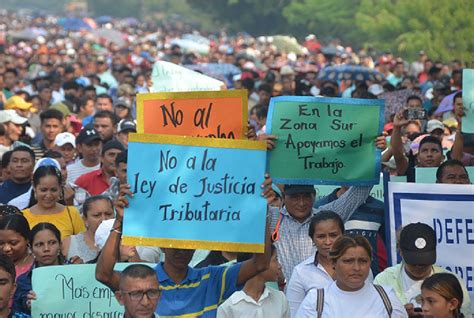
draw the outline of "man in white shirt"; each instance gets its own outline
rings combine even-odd
[[[399,244],[402,263],[388,268],[376,276],[373,283],[392,287],[397,296],[405,307],[410,318],[419,318],[424,317],[421,306],[421,285],[424,279],[435,273],[443,272],[447,272],[445,269],[435,265],[436,259],[436,232],[429,226],[422,223],[412,223],[407,225],[401,230]],[[461,310],[465,317],[471,317],[471,304],[469,295],[466,288],[466,283],[459,276],[458,279],[463,289],[464,299]]]
[[[77,151],[82,154],[82,159],[78,160],[74,163],[67,166],[68,177],[67,182],[70,183],[75,183],[76,179],[80,176],[86,173],[94,171],[100,169],[100,160],[101,156],[102,144],[101,138],[98,132],[94,128],[86,126],[80,132],[76,139],[76,143]]]
[[[269,268],[255,276],[246,282],[242,290],[236,292],[223,303],[217,310],[217,318],[228,318],[249,317],[260,318],[273,317],[290,318],[290,314],[288,302],[283,292],[270,288],[265,285],[266,282],[277,281],[281,274],[281,266],[278,261],[276,248],[272,244],[272,255]],[[243,261],[239,257],[238,261]]]

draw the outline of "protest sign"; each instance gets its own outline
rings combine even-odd
[[[264,182],[266,143],[244,140],[217,139],[143,134],[131,134],[129,140],[127,177],[134,195],[124,214],[123,243],[127,245],[136,245],[249,252],[263,252],[266,208],[266,201],[261,195],[260,185]],[[143,158],[157,158],[144,165]]]
[[[236,139],[246,139],[248,111],[246,90],[231,90],[227,91],[186,92],[172,93],[137,94],[137,129],[139,133],[159,134]]]
[[[463,103],[465,111],[465,115],[462,119],[462,132],[467,133],[474,133],[474,69],[463,69],[463,89],[462,93],[463,99]]]
[[[341,186],[325,185],[315,185],[314,187],[316,191],[316,201],[319,200],[333,192],[336,189],[340,187]],[[373,186],[369,195],[383,202],[384,200],[384,190],[383,175],[381,174],[380,178],[379,183]]]
[[[386,241],[389,254],[389,261],[393,266],[401,261],[396,248],[396,230],[405,225],[412,223],[420,222],[430,225],[436,231],[437,241],[437,259],[436,264],[444,267],[463,278],[473,300],[474,294],[474,266],[472,261],[474,257],[474,222],[473,218],[474,204],[474,185],[425,184],[405,183],[395,183],[389,182],[388,186],[389,214],[386,218],[388,222],[389,236]]]
[[[226,87],[223,82],[173,63],[164,61],[158,61],[154,64],[151,77],[153,83],[150,92],[174,92],[197,91],[205,91],[220,90]]]
[[[124,309],[116,300],[113,292],[106,286],[102,284],[95,279],[95,264],[80,264],[82,265],[59,266],[49,266],[34,268],[32,276],[32,290],[34,290],[37,296],[37,300],[32,301],[32,317],[43,318],[55,317],[76,318],[108,317],[113,318],[123,317]],[[115,270],[122,270],[131,264],[125,263],[121,263],[116,265]],[[148,265],[155,266],[153,263]]]
[[[374,140],[383,130],[383,100],[372,100],[292,96],[284,96],[271,99],[267,123],[266,132],[277,136],[276,147],[269,153],[267,165],[270,174],[275,182],[289,184],[326,184],[369,185],[378,183],[380,171],[380,151],[376,149]]]
[[[439,168],[433,167],[434,168],[428,167],[417,167],[415,170],[415,179],[416,183],[436,183],[436,173],[438,169]],[[474,176],[474,166],[466,166],[465,169],[466,169],[471,180],[473,180]]]

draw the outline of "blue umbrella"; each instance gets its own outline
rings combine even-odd
[[[112,22],[113,18],[110,16],[100,16],[96,18],[95,19],[96,23],[100,24],[104,24]]]
[[[86,30],[90,30],[92,29],[90,25],[85,22],[81,19],[77,18],[63,18],[59,19],[58,24],[64,28],[65,30],[72,31]]]
[[[327,67],[321,70],[318,75],[318,79],[323,80],[336,80],[334,81],[343,80],[354,80],[363,81],[367,80],[374,81],[381,81],[385,78],[383,74],[373,69],[356,65],[340,65],[338,66],[333,66]]]

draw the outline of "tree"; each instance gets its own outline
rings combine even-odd
[[[315,33],[318,37],[327,39],[336,38],[340,39],[345,43],[355,42],[361,37],[358,33],[354,25],[354,20],[357,8],[359,4],[360,0],[334,0],[330,1],[320,0],[304,0],[300,1],[294,1],[285,8],[283,14],[287,19],[289,24],[302,35],[310,33]]]
[[[224,26],[230,30],[236,32],[240,32],[245,31],[254,35],[277,34],[282,32],[288,34],[287,23],[281,12],[292,0],[261,0],[257,1],[251,0],[216,0],[212,1],[204,0],[188,0],[188,3],[193,9],[208,13],[215,20],[217,25]]]
[[[474,2],[470,0],[449,1],[439,0],[422,0],[418,1],[408,0],[391,1],[387,0],[363,0],[356,15],[355,23],[360,33],[365,35],[365,43],[370,43],[380,49],[391,49],[405,57],[415,58],[418,50],[425,50],[431,58],[447,61],[457,58],[465,61],[474,59],[474,21],[469,17],[474,10]]]

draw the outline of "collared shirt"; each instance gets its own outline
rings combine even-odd
[[[407,304],[410,301],[404,293],[405,288],[402,277],[403,277],[404,266],[403,262],[394,266],[393,266],[386,269],[382,272],[377,275],[374,280],[374,284],[378,284],[384,286],[389,286],[393,289],[397,296],[403,304]],[[447,272],[453,274],[458,280],[460,284],[463,291],[463,303],[460,311],[464,314],[464,317],[472,317],[471,306],[471,300],[468,291],[466,287],[466,282],[456,274],[452,273],[441,267],[436,265],[433,265],[432,273],[443,273]]]
[[[100,169],[85,174],[76,179],[75,184],[80,187],[87,191],[90,195],[99,195],[106,191],[109,187],[108,179],[106,181],[106,176],[101,168]]]
[[[188,267],[187,277],[180,284],[176,284],[166,273],[163,268],[163,263],[159,263],[155,268],[162,293],[156,312],[161,318],[180,317],[200,317],[207,318],[216,316],[217,307],[236,291],[240,290],[244,286],[238,286],[237,281],[241,263],[238,263],[229,267],[219,266],[211,266],[199,269]]]
[[[290,313],[287,300],[282,292],[271,288],[265,287],[263,292],[258,301],[249,296],[243,291],[236,292],[217,309],[217,318],[238,318],[242,317],[249,318],[265,318],[269,317],[288,318],[290,317]]]
[[[314,288],[324,288],[333,282],[333,279],[320,263],[317,262],[317,253],[313,256],[311,256],[295,267],[292,274],[286,289],[286,294],[289,304],[292,317],[295,317],[297,311],[301,303],[309,291]]]
[[[279,239],[275,244],[277,249],[279,261],[282,266],[282,270],[287,280],[290,278],[294,267],[309,257],[315,254],[316,249],[309,235],[309,225],[312,216],[323,210],[330,210],[339,214],[344,221],[348,220],[351,215],[368,197],[371,187],[351,187],[338,199],[320,207],[317,209],[313,208],[307,219],[301,222],[293,218],[288,212],[284,206],[281,210],[277,208],[270,208],[271,220],[271,231],[273,232],[281,215],[282,217],[279,230]]]

